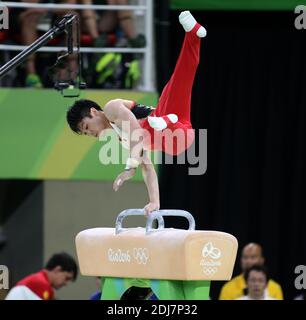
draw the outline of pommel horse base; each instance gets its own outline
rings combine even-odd
[[[236,238],[229,234],[216,231],[201,231],[195,230],[195,221],[191,214],[182,210],[161,210],[150,214],[147,218],[146,227],[130,228],[122,228],[122,223],[125,217],[133,215],[144,215],[144,211],[140,209],[130,209],[122,212],[118,215],[115,228],[95,228],[82,231],[76,237],[76,248],[81,274],[88,276],[100,276],[104,279],[101,300],[115,300],[120,299],[124,292],[132,286],[150,288],[160,300],[168,299],[173,300],[205,300],[209,299],[210,282],[216,280],[227,280],[231,279],[237,253],[238,245]],[[165,228],[163,216],[181,216],[187,218],[189,222],[189,230],[180,229]],[[158,229],[153,229],[152,225],[154,220],[158,220]]]

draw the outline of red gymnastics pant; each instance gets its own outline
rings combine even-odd
[[[191,32],[186,32],[185,37],[175,69],[169,81],[163,90],[156,108],[150,116],[162,117],[172,113],[178,115],[178,121],[174,124],[169,121],[166,121],[168,125],[166,129],[159,131],[154,130],[149,124],[147,119],[140,121],[140,125],[151,134],[146,136],[144,142],[146,147],[152,150],[156,150],[163,151],[171,155],[177,155],[188,149],[194,140],[194,131],[190,120],[191,102],[191,96],[194,79],[199,61],[200,44],[201,40],[196,34],[197,29],[201,26],[197,23]]]

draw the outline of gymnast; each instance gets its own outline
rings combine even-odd
[[[112,129],[116,131],[123,146],[129,149],[129,155],[124,172],[117,177],[113,185],[115,192],[127,180],[134,176],[137,167],[141,166],[144,179],[149,195],[149,202],[144,208],[147,214],[160,208],[158,181],[154,167],[146,151],[157,150],[172,155],[178,155],[188,149],[194,141],[194,132],[190,119],[191,97],[193,82],[199,61],[200,39],[206,36],[206,29],[198,23],[189,11],[184,11],[179,16],[179,21],[186,32],[184,40],[175,69],[169,81],[163,90],[156,108],[145,106],[130,100],[118,99],[111,100],[105,104],[103,109],[95,102],[91,100],[78,100],[67,112],[67,121],[70,127],[74,132],[98,138],[108,129]],[[131,139],[132,133],[140,130],[142,139]],[[125,123],[129,123],[129,130],[125,130]]]

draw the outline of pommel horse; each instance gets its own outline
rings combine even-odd
[[[101,300],[119,300],[127,289],[133,286],[145,288],[151,288],[159,300],[205,300],[209,299],[210,282],[216,280],[227,280],[231,279],[237,253],[238,245],[237,239],[233,236],[224,232],[195,230],[195,222],[193,217],[189,212],[181,210],[163,210],[152,212],[147,218],[146,227],[128,228],[122,228],[122,222],[127,216],[144,215],[144,211],[140,209],[128,209],[118,215],[115,228],[94,228],[82,231],[76,236],[76,248],[81,274],[88,276],[99,276],[104,279]],[[163,216],[179,216],[187,218],[189,222],[189,230],[169,228],[165,228]],[[158,228],[154,229],[153,224],[154,220],[158,220]]]

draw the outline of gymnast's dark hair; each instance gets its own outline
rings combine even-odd
[[[244,274],[245,281],[247,282],[251,271],[254,271],[261,272],[265,275],[267,284],[269,281],[269,274],[267,269],[266,266],[262,265],[255,265],[251,267],[246,270]]]
[[[87,117],[91,118],[90,111],[91,108],[95,108],[97,110],[102,110],[100,106],[98,104],[91,100],[82,99],[77,101],[71,106],[67,112],[66,117],[68,123],[72,131],[76,133],[80,134],[80,132],[79,125],[83,118]]]
[[[60,252],[62,253],[57,253],[53,255],[52,256],[48,261],[45,266],[45,270],[46,269],[50,271],[54,269],[58,266],[60,266],[62,271],[71,272],[73,273],[73,280],[76,280],[78,272],[77,264],[76,263],[74,259],[68,254],[64,252]]]

